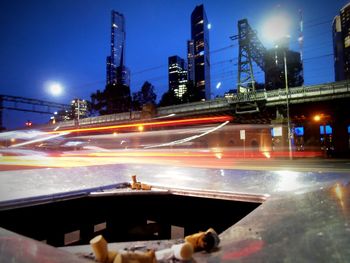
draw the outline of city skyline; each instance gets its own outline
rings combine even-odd
[[[126,3],[116,3],[109,1],[102,5],[95,1],[76,1],[72,3],[65,1],[52,1],[48,3],[37,0],[30,3],[23,1],[6,1],[1,3],[2,16],[1,35],[5,37],[1,45],[1,55],[4,63],[1,67],[2,76],[1,85],[1,94],[16,95],[65,103],[76,97],[90,100],[90,95],[98,89],[103,90],[105,82],[105,58],[109,50],[110,11],[115,10],[123,14],[128,22],[126,26],[127,37],[126,50],[126,62],[131,72],[131,92],[138,91],[146,80],[155,85],[158,101],[168,88],[167,60],[169,56],[176,55],[187,58],[187,41],[190,37],[190,18],[192,10],[198,5],[203,3],[211,26],[210,32],[211,72],[212,96],[222,95],[230,89],[235,88],[237,76],[237,60],[238,44],[228,38],[237,33],[237,21],[246,17],[254,30],[260,31],[260,25],[267,13],[276,6],[277,1],[267,1],[255,5],[253,0],[243,3],[227,3],[223,1],[181,1],[172,4],[159,1],[152,1],[147,4],[133,1]],[[318,4],[316,13],[312,8],[317,1],[309,1],[305,3],[301,1],[284,1],[281,7],[297,18],[299,8],[303,9],[304,23],[304,69],[305,85],[334,81],[331,23],[334,17],[348,1],[336,1]],[[49,81],[59,81],[67,91],[62,97],[54,98],[45,92],[45,84]],[[6,111],[5,126],[11,128],[10,124],[18,127],[27,117],[13,117],[22,113]],[[291,50],[298,51],[297,41],[292,41]],[[215,85],[221,81],[221,88],[216,90]],[[298,34],[294,33],[291,38],[296,39]],[[257,72],[261,81],[263,74]]]

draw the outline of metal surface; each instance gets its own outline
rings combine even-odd
[[[61,263],[68,262],[72,263],[76,263],[91,262],[80,258],[74,254],[63,251],[47,245],[41,242],[36,241],[16,234],[7,230],[0,228],[0,262],[23,263],[35,263],[40,262]]]
[[[16,171],[0,173],[0,210],[43,201],[54,202],[56,197],[73,197],[78,194],[87,194],[103,188],[107,189],[130,181],[130,176],[136,174],[139,180],[179,194],[210,196],[215,197],[214,194],[221,198],[234,199],[244,196],[254,196],[265,202],[256,209],[230,228],[220,234],[221,241],[219,250],[210,254],[197,252],[193,258],[198,262],[326,262],[348,262],[350,258],[350,181],[350,172],[334,173],[318,171],[308,172],[294,172],[286,168],[276,168],[269,171],[244,170],[203,169],[180,167],[141,165],[108,165],[104,166]],[[14,262],[29,262],[22,258],[26,255],[27,247],[21,245],[22,239],[18,237],[9,243],[8,238],[10,236],[6,230],[1,229],[0,254],[0,262],[7,262],[8,258],[15,257]],[[40,260],[47,250],[37,250],[33,257]],[[53,253],[51,262],[58,262],[59,252]],[[36,241],[28,241],[31,247]]]

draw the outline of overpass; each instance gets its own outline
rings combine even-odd
[[[304,145],[319,147],[320,142],[328,141],[342,153],[348,154],[350,150],[348,128],[350,124],[350,110],[349,106],[350,90],[350,81],[342,81],[309,86],[294,87],[290,88],[288,94],[285,89],[269,90],[258,90],[247,93],[232,94],[230,98],[220,98],[212,100],[157,108],[155,114],[148,113],[146,119],[144,112],[139,111],[127,112],[86,118],[78,120],[73,120],[56,123],[54,127],[61,130],[80,127],[96,127],[104,125],[112,125],[120,123],[135,122],[142,120],[147,122],[147,119],[179,118],[183,118],[195,116],[205,116],[212,115],[216,116],[225,115],[233,115],[233,123],[256,124],[269,124],[272,126],[283,126],[283,139],[286,135],[287,129],[284,124],[287,124],[286,102],[288,97],[290,109],[290,116],[292,127],[303,126],[306,134],[298,138],[294,138],[299,141],[294,144],[298,147]],[[329,124],[332,128],[332,135],[320,135],[320,125],[324,127]],[[325,117],[321,122],[317,123],[313,120],[313,116],[317,113]],[[286,147],[286,140],[279,140],[279,146]],[[52,130],[54,126],[50,125],[42,128]]]
[[[276,109],[285,107],[287,96],[291,105],[325,102],[341,100],[350,98],[350,81],[342,81],[315,85],[289,88],[289,93],[284,89],[272,90],[268,91],[262,90],[253,91],[246,93],[233,94],[230,98],[218,98],[213,100],[176,105],[158,108],[154,117],[159,118],[168,116],[181,117],[197,115],[216,114],[221,114],[224,112],[228,112],[233,115],[238,119],[243,120],[248,118],[255,113],[261,113],[268,108],[273,111]],[[141,111],[135,111],[85,118],[79,120],[79,126],[92,126],[110,123],[142,120],[142,116]],[[66,127],[73,127],[77,125],[75,120],[56,123],[55,126]],[[270,121],[277,116],[264,116]],[[261,114],[255,117],[257,118],[262,117]]]
[[[3,110],[7,109],[8,110],[14,110],[18,111],[31,112],[43,114],[53,114],[54,111],[59,110],[65,110],[70,108],[70,105],[63,104],[59,103],[46,101],[42,100],[27,98],[17,96],[5,95],[0,95],[0,132],[3,128]],[[7,104],[4,103],[7,102]]]

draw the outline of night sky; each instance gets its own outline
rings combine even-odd
[[[253,29],[257,30],[260,38],[266,47],[272,47],[260,34],[262,25],[269,14],[279,6],[279,10],[287,13],[291,20],[291,49],[299,52],[298,37],[298,10],[302,8],[304,20],[304,73],[305,85],[310,85],[334,81],[332,33],[332,19],[348,1],[344,0],[298,0],[280,1],[266,0],[262,1],[250,0],[241,1],[231,0],[200,1],[184,0],[171,1],[159,0],[140,1],[90,0],[0,0],[0,94],[20,96],[69,104],[72,98],[90,99],[90,95],[98,89],[103,90],[106,78],[106,57],[110,52],[110,22],[112,9],[124,14],[126,21],[126,65],[131,71],[131,92],[138,91],[146,80],[154,84],[158,101],[168,88],[167,60],[169,56],[176,55],[186,58],[186,44],[190,36],[190,16],[195,6],[203,3],[209,20],[212,26],[209,32],[210,37],[212,96],[222,95],[228,90],[236,87],[237,77],[238,43],[231,40],[230,36],[237,34],[237,21],[246,17]],[[11,129],[22,126],[26,120],[31,120],[35,123],[43,123],[49,119],[49,115],[43,115],[4,110],[4,126]],[[49,81],[55,81],[64,85],[65,93],[59,97],[54,97],[45,90]],[[263,73],[257,69],[257,79],[263,82]],[[220,88],[216,89],[217,82],[223,83]]]

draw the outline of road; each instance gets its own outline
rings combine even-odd
[[[271,127],[267,125],[232,125],[227,122],[222,123],[197,125],[191,126],[165,128],[143,131],[124,132],[109,130],[95,134],[68,133],[54,134],[31,130],[11,133],[11,146],[0,148],[0,171],[47,168],[52,167],[74,167],[116,164],[149,164],[224,169],[242,169],[267,170],[290,169],[297,171],[330,172],[350,172],[350,160],[323,159],[321,149],[305,149],[305,151],[293,152],[293,160],[289,160],[289,153],[287,147],[273,148],[271,144]],[[245,134],[244,138],[240,137],[242,129]]]
[[[350,160],[345,160],[313,158],[296,158],[292,160],[267,158],[263,156],[255,157],[259,154],[246,153],[246,158],[241,158],[237,157],[238,153],[229,149],[221,150],[192,149],[190,150],[168,150],[109,150],[104,152],[87,150],[49,153],[45,155],[5,155],[1,156],[0,171],[27,169],[34,169],[54,167],[73,167],[114,164],[145,164],[166,165],[207,168],[226,169],[268,170],[289,169],[296,171],[329,172],[350,172]]]

